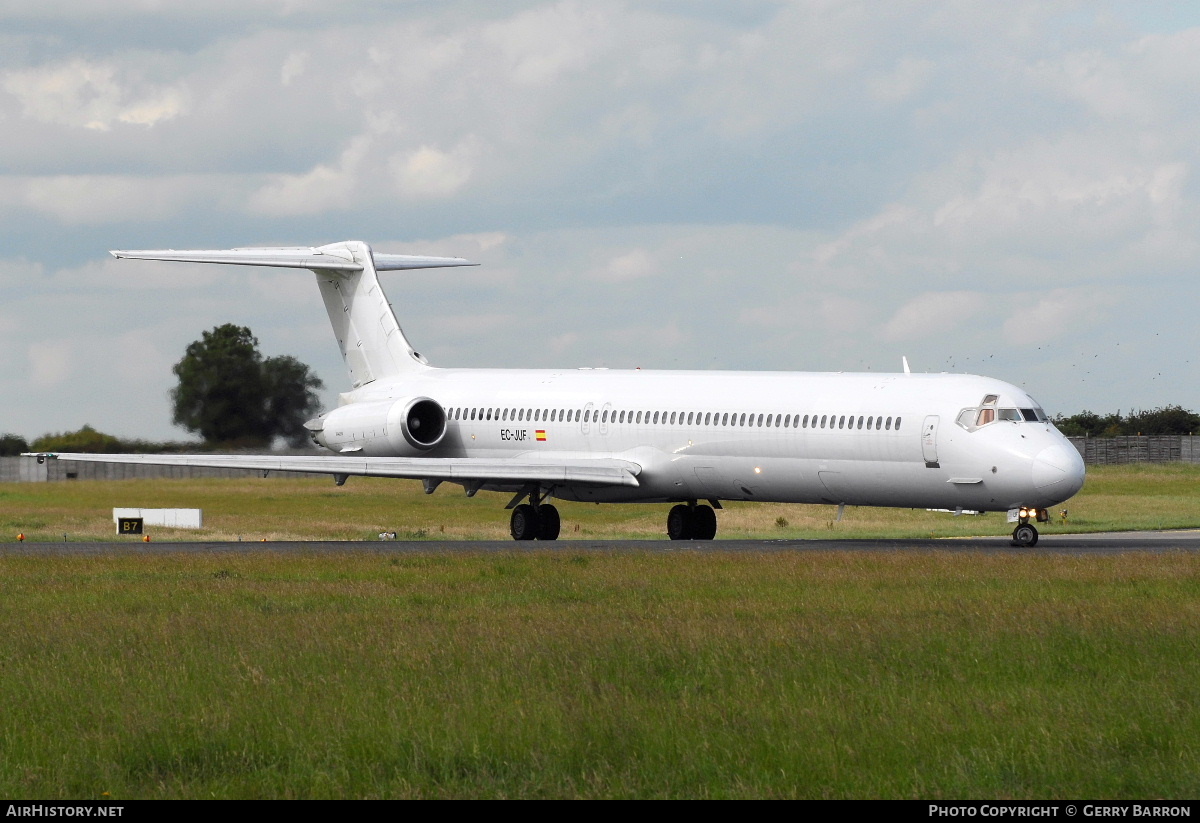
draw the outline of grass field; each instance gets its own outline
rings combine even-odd
[[[467,499],[458,487],[445,486],[432,496],[423,495],[419,482],[353,477],[343,488],[329,481],[250,477],[237,480],[143,480],[0,484],[0,542],[14,541],[21,532],[31,541],[114,539],[113,507],[183,507],[204,509],[205,529],[198,531],[151,528],[154,540],[291,540],[377,540],[380,532],[395,532],[399,539],[508,539],[508,513],[502,509],[510,496],[484,493]],[[1045,535],[1057,532],[1200,527],[1200,465],[1181,464],[1092,467],[1084,491],[1063,506],[1070,512],[1064,523],[1055,511],[1052,523],[1040,527]],[[1003,513],[960,517],[922,510],[849,508],[837,523],[835,506],[731,503],[719,515],[719,537],[777,538],[800,537],[904,537],[1004,535],[1012,531]],[[666,505],[593,505],[562,502],[563,538],[665,539]]]
[[[906,553],[641,554],[539,550],[501,555],[281,555],[265,550],[245,555],[0,556],[5,588],[0,604],[0,794],[10,797],[653,797],[1187,798],[1200,793],[1200,559],[1185,554],[1088,557]]]
[[[1179,553],[1073,557],[1027,550],[996,554],[924,552],[586,552],[562,542],[551,547],[471,554],[357,552],[332,555],[272,551],[42,556],[0,551],[0,795],[17,798],[266,797],[682,797],[1189,798],[1200,793],[1200,557]],[[49,538],[110,539],[112,505],[202,505],[213,535],[363,537],[390,527],[437,535],[501,536],[499,501],[413,493],[401,484],[363,483],[342,489],[306,481],[253,481],[74,483],[0,486],[0,518],[9,529]],[[1087,490],[1068,504],[1072,528],[1197,526],[1200,475],[1190,466],[1092,471]],[[830,507],[743,507],[723,513],[722,529],[766,536],[910,532],[971,526],[1004,535],[1004,519],[854,509],[832,527]],[[659,534],[660,508],[579,506],[563,514],[584,536]]]

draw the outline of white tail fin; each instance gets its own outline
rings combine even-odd
[[[300,268],[314,271],[339,346],[355,388],[381,378],[396,377],[429,367],[424,358],[413,349],[403,334],[378,281],[377,271],[476,265],[460,258],[446,258],[374,254],[368,244],[360,241],[346,241],[315,248],[257,248],[222,250],[143,250],[110,252],[118,258]]]
[[[359,266],[359,270],[316,269],[316,277],[339,348],[349,371],[353,386],[357,388],[380,378],[396,377],[427,367],[426,361],[412,347],[400,328],[390,305],[379,284],[372,249],[362,241],[348,241],[319,249],[328,255],[344,249]]]

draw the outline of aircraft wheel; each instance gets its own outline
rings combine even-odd
[[[536,514],[539,521],[537,539],[545,541],[550,541],[558,539],[561,524],[559,512],[555,506],[548,504],[538,507]]]
[[[535,539],[538,535],[539,529],[539,519],[533,506],[526,504],[520,504],[513,509],[510,521],[510,532],[513,538],[519,541]]]
[[[699,505],[693,511],[693,539],[702,540],[714,540],[717,530],[717,521],[715,513],[712,507],[705,505]]]
[[[1039,535],[1035,527],[1029,524],[1022,524],[1015,528],[1013,534],[1013,543],[1018,546],[1025,547],[1030,547],[1037,544]]]
[[[673,507],[668,514],[667,525],[668,536],[673,540],[688,540],[693,538],[694,526],[694,519],[688,506],[680,504]]]

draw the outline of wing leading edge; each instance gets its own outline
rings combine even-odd
[[[549,484],[639,487],[637,476],[642,469],[638,464],[614,459],[569,459],[554,461],[483,460],[472,458],[412,458],[312,456],[107,454],[56,453],[27,453],[40,459],[54,459],[86,462],[303,472],[355,476],[371,476],[457,482],[479,482],[505,484],[542,483]]]

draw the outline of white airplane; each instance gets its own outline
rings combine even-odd
[[[333,409],[306,423],[314,441],[335,454],[327,456],[141,455],[43,454],[67,460],[220,467],[329,473],[340,486],[351,475],[421,479],[428,494],[444,482],[459,483],[470,497],[481,489],[511,493],[511,533],[516,540],[555,540],[561,519],[551,500],[674,503],[666,520],[670,539],[714,539],[721,500],[835,504],[873,506],[1009,512],[1015,545],[1034,546],[1049,509],[1073,496],[1084,485],[1083,459],[1024,389],[975,375],[909,373],[897,374],[617,370],[446,369],[432,367],[407,341],[379,284],[377,271],[471,265],[464,259],[375,254],[365,242],[349,241],[314,248],[112,251],[116,258],[301,268],[313,270],[353,385]]]

